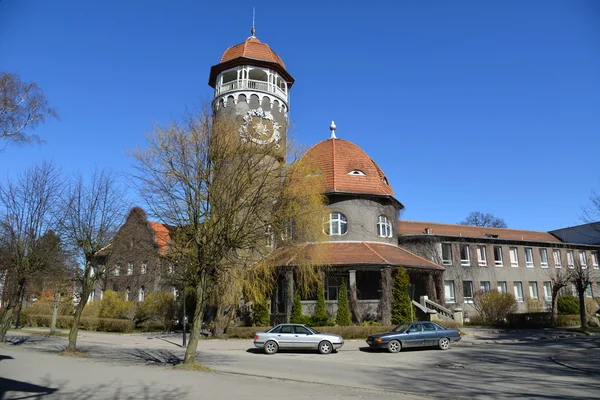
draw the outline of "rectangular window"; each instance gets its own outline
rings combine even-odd
[[[532,268],[534,266],[533,263],[533,252],[532,248],[525,248],[525,253],[526,267]]]
[[[512,267],[518,267],[518,249],[515,247],[510,247],[509,250],[510,258],[510,262]]]
[[[588,284],[585,290],[585,296],[589,298],[591,298],[593,297],[592,288],[591,284]]]
[[[487,260],[486,247],[484,246],[478,246],[477,248],[477,252],[478,262],[479,266],[487,266]]]
[[[538,286],[537,282],[531,281],[529,283],[529,293],[531,298],[534,299],[538,299],[539,297]]]
[[[147,263],[143,263],[141,267],[141,274],[146,274],[147,272]]]
[[[444,281],[444,285],[445,301],[447,303],[455,303],[456,300],[455,297],[454,281]]]
[[[548,268],[548,258],[547,249],[543,248],[540,248],[540,253],[541,267],[544,268]]]
[[[582,268],[586,268],[587,266],[587,255],[585,251],[579,251],[579,260]]]
[[[568,250],[567,253],[567,264],[569,268],[574,268],[574,251],[572,250]]]
[[[518,302],[523,302],[523,289],[522,282],[518,281],[515,281],[514,284],[514,293],[515,297]]]
[[[133,272],[134,268],[133,263],[128,263],[127,274],[128,275],[133,275]]]
[[[325,296],[326,300],[339,300],[339,290],[341,286],[342,281],[344,278],[338,275],[328,276],[326,280],[325,291]]]
[[[463,301],[466,303],[472,303],[473,301],[473,285],[472,281],[463,281]]]
[[[461,266],[469,266],[470,264],[469,246],[467,245],[461,245],[461,249],[460,253],[461,257]]]
[[[449,243],[442,243],[442,264],[445,265],[452,265],[452,251],[451,244]]]
[[[490,282],[488,281],[480,281],[480,291],[483,292],[488,292],[491,290],[490,287]]]
[[[550,302],[552,299],[552,289],[551,282],[549,281],[545,281],[544,283],[543,281],[544,291],[544,297],[547,302]]]
[[[502,247],[500,246],[495,246],[494,249],[494,253],[495,265],[498,266],[503,266],[503,262]]]
[[[560,249],[553,249],[553,257],[555,268],[561,268],[562,266],[562,258],[561,254]]]
[[[597,269],[599,268],[598,257],[598,251],[594,251],[590,254],[592,254],[592,264],[595,269]]]
[[[117,264],[117,266],[115,266],[114,273],[115,276],[120,276],[120,268]]]
[[[507,293],[507,285],[506,281],[498,281],[497,284],[497,288],[498,292],[503,293]]]

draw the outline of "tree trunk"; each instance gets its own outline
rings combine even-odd
[[[12,306],[8,306],[4,308],[0,314],[0,343],[3,343],[5,341],[5,337],[7,332],[10,327],[14,309]]]
[[[556,327],[558,324],[558,305],[557,307],[558,301],[558,296],[559,290],[554,289],[552,293],[552,325]]]
[[[76,346],[78,331],[79,324],[83,309],[87,303],[87,300],[89,296],[89,291],[84,290],[79,304],[76,309],[74,316],[73,321],[69,334],[69,342],[67,350],[76,350],[77,348]]]
[[[56,325],[57,319],[60,303],[61,295],[60,291],[56,291],[54,301],[53,307],[52,316],[50,327],[50,334],[54,334],[56,330]]]
[[[198,284],[196,288],[196,299],[197,299],[193,317],[193,322],[184,358],[184,364],[192,364],[196,362],[195,355],[197,351],[197,348],[201,333],[204,313],[204,304],[202,284]]]
[[[582,289],[584,290],[579,291],[579,296],[580,314],[581,328],[586,330],[587,326],[587,315],[585,303],[585,288]]]

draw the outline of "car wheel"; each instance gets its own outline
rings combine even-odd
[[[401,350],[402,346],[400,342],[396,340],[393,340],[388,343],[387,348],[390,353],[397,353]]]
[[[332,352],[333,350],[333,345],[328,341],[323,341],[319,343],[318,348],[319,352],[322,354],[328,354]]]
[[[278,345],[276,342],[272,341],[268,341],[264,346],[264,352],[269,355],[275,354],[278,350]]]
[[[443,350],[447,350],[450,346],[450,340],[447,338],[440,338],[438,344],[439,349]]]

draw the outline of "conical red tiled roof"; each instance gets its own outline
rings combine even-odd
[[[315,145],[307,151],[303,157],[307,157],[314,162],[321,171],[325,187],[325,193],[350,193],[395,196],[384,173],[372,159],[358,146],[348,141],[341,139],[328,139]]]
[[[220,61],[222,63],[226,62],[239,57],[243,57],[258,60],[276,63],[280,65],[285,69],[285,65],[282,60],[267,44],[260,42],[260,40],[253,36],[251,36],[242,43],[228,48],[224,53]]]

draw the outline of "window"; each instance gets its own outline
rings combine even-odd
[[[444,281],[444,286],[445,302],[448,303],[455,303],[456,300],[455,297],[454,281]]]
[[[326,300],[338,300],[339,296],[338,295],[339,290],[344,277],[340,276],[334,276],[328,276],[326,280],[325,291],[325,296]],[[346,285],[347,289],[348,287],[347,283]]]
[[[360,170],[353,170],[349,172],[348,175],[365,176],[367,175],[362,171]]]
[[[585,251],[579,251],[579,260],[582,268],[586,268],[587,266],[587,255]]]
[[[141,267],[141,274],[146,274],[147,272],[147,262],[144,262]]]
[[[574,268],[574,251],[572,250],[568,250],[567,253],[567,264],[569,268]]]
[[[140,287],[139,294],[139,300],[140,302],[144,301],[145,297],[145,287],[143,285]]]
[[[588,284],[585,289],[585,296],[589,298],[591,298],[593,297],[592,288],[591,284]]]
[[[129,285],[126,289],[126,301],[129,301],[130,288]]]
[[[330,214],[329,219],[330,220],[325,223],[324,230],[327,235],[344,235],[347,231],[347,219],[345,215],[341,213],[335,212]]]
[[[178,290],[174,287],[172,287],[172,291],[173,297],[176,301],[178,298]]]
[[[383,237],[388,237],[386,238],[392,237],[392,225],[389,219],[385,216],[379,216],[378,219],[377,226],[377,230],[378,236]]]
[[[592,264],[595,269],[597,269],[599,268],[598,257],[598,251],[593,251],[592,253],[591,251],[592,259]]]
[[[480,281],[480,291],[483,292],[488,292],[491,290],[490,287],[490,282],[488,281]]]
[[[514,293],[515,297],[518,302],[523,302],[523,289],[522,282],[516,281],[514,283]]]
[[[486,251],[486,247],[484,246],[478,246],[477,248],[477,252],[478,262],[479,266],[487,266],[487,260]]]
[[[538,286],[537,282],[531,281],[529,283],[529,293],[531,298],[534,299],[539,299]]]
[[[473,286],[472,281],[463,281],[463,301],[466,303],[472,303],[473,301]]]
[[[498,266],[503,266],[503,260],[502,251],[502,247],[500,246],[494,246],[494,255],[495,265]]]
[[[275,236],[272,229],[271,225],[269,225],[268,227],[267,225],[265,236],[266,234],[266,246],[270,248],[274,248],[275,244]]]
[[[518,267],[518,249],[515,247],[510,247],[509,250],[510,258],[510,262],[512,267]]]
[[[548,258],[547,249],[543,248],[541,248],[539,249],[540,253],[541,267],[544,268],[548,268]]]
[[[442,264],[445,265],[451,265],[452,263],[452,248],[450,243],[442,243]]]
[[[506,281],[498,281],[497,284],[497,288],[498,292],[503,293],[507,293],[507,285]]]
[[[168,273],[170,274],[174,273],[174,266],[173,264],[169,264],[168,269]]]
[[[532,248],[525,248],[525,255],[526,263],[526,267],[532,268],[533,266],[533,253]]]
[[[544,293],[544,297],[547,302],[550,302],[552,299],[552,286],[550,281],[545,281],[544,283],[543,281]]]
[[[559,249],[553,249],[553,259],[555,267],[556,268],[561,268],[562,266],[562,260],[561,253]]]
[[[461,259],[461,265],[464,266],[469,266],[470,264],[469,246],[467,245],[461,245],[460,251]]]
[[[115,266],[114,273],[115,276],[120,276],[120,266],[116,265],[118,266]]]
[[[128,275],[133,275],[133,272],[134,268],[133,263],[128,263],[127,274]]]
[[[302,326],[294,326],[295,333],[298,334],[302,334],[307,335],[313,333],[310,331],[306,328]]]

